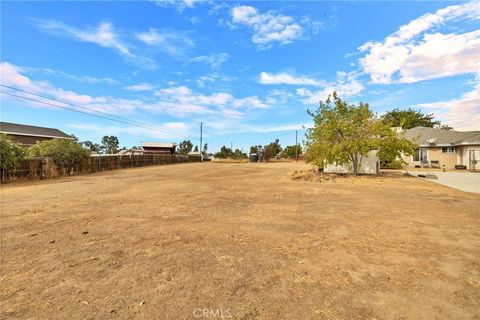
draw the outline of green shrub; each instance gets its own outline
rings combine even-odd
[[[389,161],[381,160],[381,168],[392,169],[402,169],[405,164],[406,164],[403,160],[399,159],[395,159]]]
[[[56,165],[65,168],[76,166],[83,160],[89,157],[90,152],[82,147],[81,145],[71,140],[61,139],[52,139],[39,142],[28,149],[28,157],[50,157]]]
[[[26,154],[26,150],[20,146],[14,143],[11,138],[10,138],[4,134],[0,134],[0,166],[2,170],[9,170],[14,169],[17,164],[22,160],[23,160]]]

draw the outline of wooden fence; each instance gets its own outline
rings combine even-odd
[[[17,164],[15,168],[11,170],[1,170],[1,183],[6,183],[14,181],[29,180],[36,180],[54,178],[62,176],[78,175],[117,169],[148,166],[193,162],[201,162],[201,156],[161,155],[113,155],[111,156],[92,156],[85,160],[59,165],[49,158],[44,158],[26,159]]]

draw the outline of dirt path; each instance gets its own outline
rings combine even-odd
[[[1,186],[1,319],[221,319],[293,319],[480,319],[480,196],[461,192],[428,182],[402,176],[349,178],[317,183],[290,180],[289,174],[296,169],[309,167],[295,164],[234,164],[199,163],[123,170],[31,184]]]

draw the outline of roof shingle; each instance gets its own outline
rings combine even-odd
[[[424,127],[416,127],[414,128],[405,130],[405,134],[406,138],[410,140],[414,140],[420,145],[452,145],[471,144],[475,144],[480,143],[480,131],[464,131],[464,132],[449,130],[440,129]]]
[[[54,128],[50,128],[34,126],[19,124],[4,122],[0,122],[0,133],[30,136],[46,137],[68,139],[73,139],[71,136],[59,130]]]

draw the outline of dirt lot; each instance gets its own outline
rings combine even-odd
[[[292,171],[310,167],[289,163],[266,164],[197,163],[122,170],[92,175],[1,187],[1,319],[215,319],[359,319],[480,319],[480,197],[414,178],[391,174],[381,177],[342,178],[319,182],[291,180]]]

